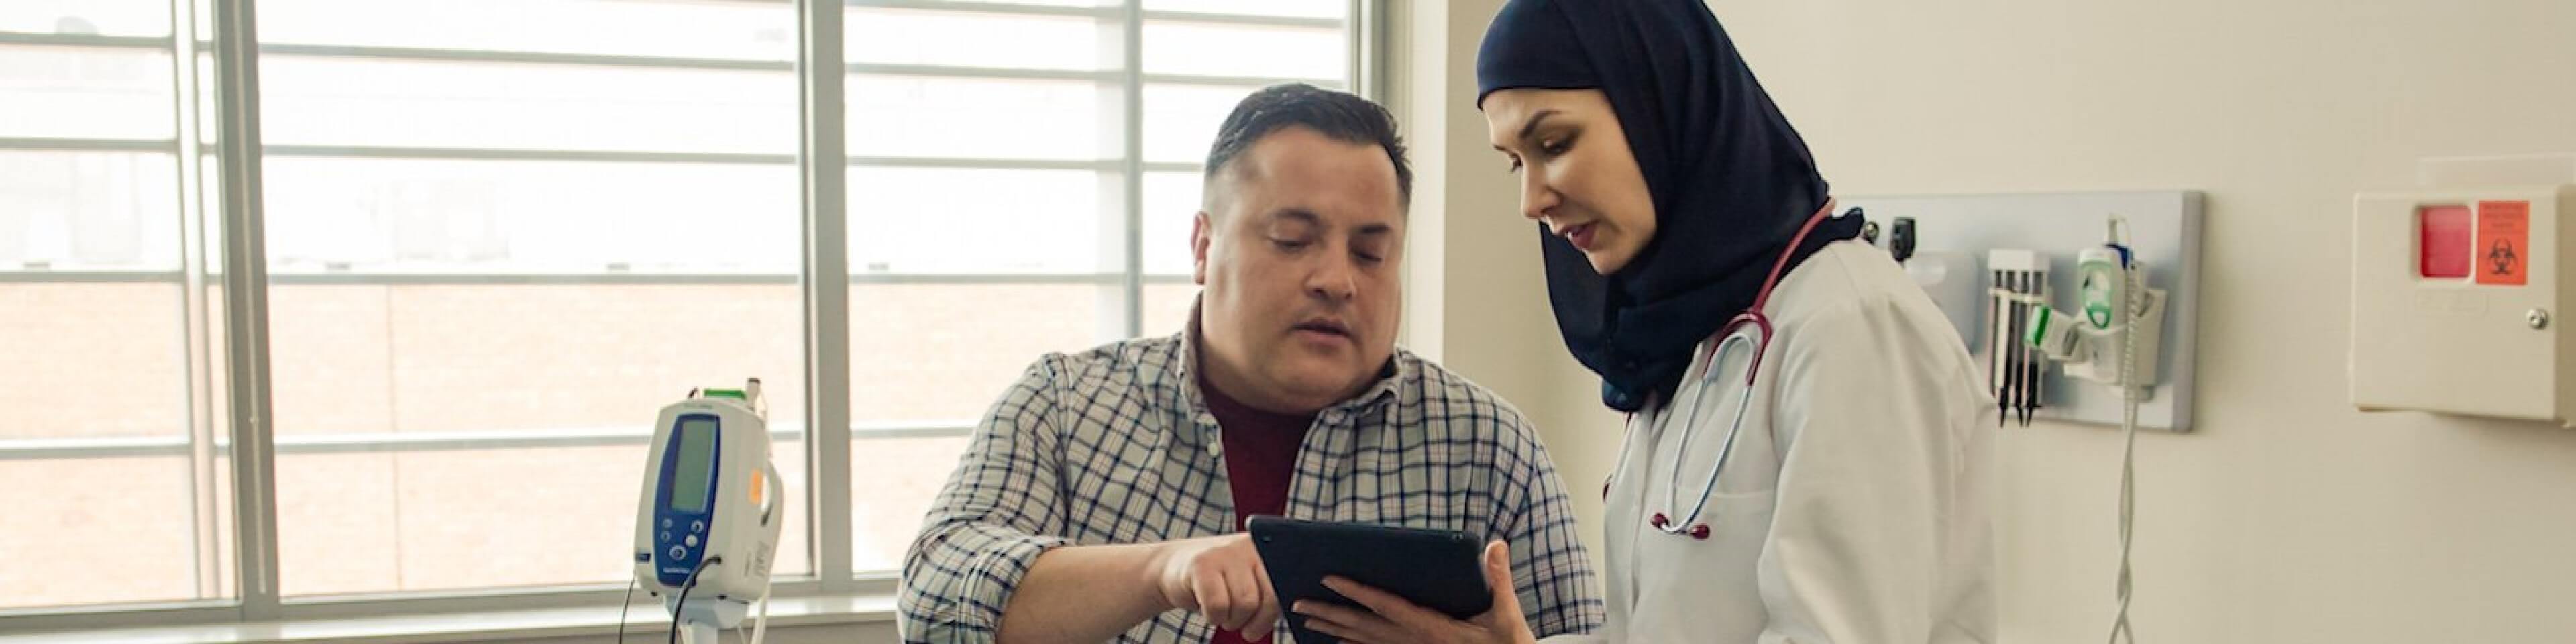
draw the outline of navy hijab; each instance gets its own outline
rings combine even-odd
[[[1478,53],[1479,102],[1496,90],[1514,88],[1600,89],[1607,95],[1651,193],[1658,230],[1638,256],[1614,276],[1600,276],[1572,244],[1540,227],[1546,278],[1556,319],[1569,349],[1580,362],[1603,378],[1603,403],[1621,411],[1636,411],[1656,399],[1670,399],[1698,344],[1752,305],[1766,275],[1809,216],[1825,205],[1829,192],[1806,146],[1759,84],[1702,0],[1510,0],[1489,28]],[[1857,236],[1863,220],[1849,216],[1825,220],[1791,253],[1790,268],[1829,243]]]

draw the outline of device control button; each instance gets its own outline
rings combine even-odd
[[[691,533],[704,533],[705,531],[706,525],[704,521],[693,521],[691,525]]]
[[[678,546],[673,546],[668,553],[670,559],[677,560],[685,559],[688,553],[685,548]]]
[[[689,535],[684,538],[684,545],[692,548],[697,547],[700,543],[699,538],[695,535]]]

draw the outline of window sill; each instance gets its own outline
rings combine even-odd
[[[110,642],[164,644],[296,644],[322,642],[362,644],[449,644],[563,637],[609,636],[617,632],[617,610],[611,606],[555,609],[471,612],[380,618],[348,618],[205,625],[116,628],[0,636],[0,644],[85,644]],[[769,613],[770,627],[892,622],[895,618],[894,597],[884,594],[856,594],[773,599]],[[670,622],[658,605],[639,598],[627,615],[627,634],[666,633]]]

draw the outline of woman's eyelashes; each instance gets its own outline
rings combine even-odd
[[[1529,145],[1537,162],[1542,163],[1569,152],[1579,133],[1568,132],[1535,137]],[[1505,155],[1509,164],[1508,172],[1515,173],[1522,171],[1527,163],[1521,155],[1506,151]]]
[[[1534,139],[1530,145],[1533,159],[1536,163],[1544,164],[1561,157],[1570,151],[1575,141],[1575,134],[1571,133],[1544,135]],[[1525,163],[1515,155],[1512,162],[1516,171]]]
[[[1561,155],[1570,150],[1575,138],[1571,133],[1561,136],[1543,139],[1538,142],[1537,147],[1544,154],[1551,157]]]

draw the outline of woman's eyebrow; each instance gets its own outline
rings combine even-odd
[[[1532,135],[1547,117],[1558,115],[1560,111],[1552,109],[1545,109],[1534,114],[1519,131],[1517,138],[1525,139]]]

